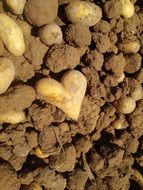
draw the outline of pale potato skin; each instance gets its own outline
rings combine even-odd
[[[13,80],[15,75],[15,68],[13,62],[7,58],[5,58],[1,57],[0,60],[0,94],[4,93],[8,88]]]
[[[24,38],[22,32],[20,28],[10,17],[5,14],[0,14],[0,37],[8,50],[14,55],[17,56],[21,56],[25,51],[25,45]]]
[[[39,95],[43,99],[48,103],[50,103],[56,106],[61,109],[61,110],[67,114],[67,116],[75,120],[77,120],[79,116],[81,104],[84,97],[87,85],[87,82],[85,76],[80,72],[75,70],[71,70],[71,71],[66,72],[62,78],[60,83],[53,79],[47,78],[42,79],[37,82],[36,86],[36,90]]]
[[[79,1],[74,1],[68,4],[68,5],[65,10],[67,18],[71,23],[76,24],[74,23],[82,24],[89,27],[94,25],[98,22],[99,22],[102,16],[102,11],[99,6],[98,6],[93,3],[82,1],[77,0]]]
[[[119,120],[116,120],[112,122],[112,126],[115,127],[113,128],[119,130],[124,129],[123,123]]]
[[[134,111],[135,107],[136,107],[136,103],[135,100],[134,100],[130,97],[125,97],[127,98],[120,99],[118,100],[117,105],[116,107],[119,112],[125,114],[129,114]]]
[[[19,15],[23,13],[24,5],[25,7],[26,0],[6,0],[7,5],[14,14],[18,14]]]
[[[129,0],[121,0],[121,1],[123,5],[123,9],[121,15],[126,19],[128,19],[132,17],[135,11],[134,4]]]
[[[25,119],[25,114],[22,110],[21,112],[9,111],[9,112],[1,114],[0,115],[0,123],[5,123],[16,124],[24,121]]]
[[[125,78],[125,74],[123,73],[120,77],[116,79],[118,83],[122,83],[123,82]]]
[[[137,53],[140,49],[140,42],[138,41],[132,41],[134,42],[130,41],[132,42],[127,41],[129,42],[124,41],[118,44],[118,49],[123,52],[126,53]]]
[[[49,46],[55,44],[60,44],[62,42],[63,38],[62,32],[60,27],[55,23],[50,23],[52,24],[48,24],[41,28],[39,32],[39,35],[41,42]]]
[[[0,37],[0,56],[2,56],[4,54],[5,50],[5,48],[2,40],[1,39]]]

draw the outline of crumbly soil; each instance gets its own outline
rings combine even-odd
[[[55,20],[56,10],[55,1],[53,1],[53,9],[48,10],[50,1],[42,0],[40,5],[45,10],[38,13],[37,5],[38,1],[32,0],[33,4],[29,5],[30,0],[28,0],[25,7],[24,15],[18,16],[11,13],[6,6],[4,1],[0,1],[0,13],[4,12],[16,20],[23,32],[26,45],[26,50],[23,56],[15,57],[8,52],[0,38],[0,56],[7,57],[13,61],[15,66],[16,72],[15,78],[8,90],[3,94],[0,95],[0,113],[4,113],[10,110],[20,111],[24,110],[27,119],[22,123],[13,125],[5,123],[0,125],[0,190],[97,190],[143,190],[143,99],[137,100],[135,110],[130,114],[126,115],[119,113],[114,106],[114,101],[131,95],[133,90],[138,86],[143,84],[143,66],[142,62],[143,50],[143,4],[141,0],[132,0],[135,5],[136,12],[131,19],[124,19],[120,16],[121,6],[119,0],[98,0],[94,2],[102,8],[103,14],[102,19],[94,27],[87,28],[78,24],[70,24],[65,17],[64,10],[66,4],[74,0],[59,0],[59,13]],[[80,71],[85,75],[88,84],[86,94],[82,103],[80,114],[78,121],[74,121],[69,118],[58,108],[39,99],[34,88],[37,81],[43,77],[51,77],[59,80],[68,69],[76,69]],[[63,34],[63,42],[59,45],[55,45],[48,47],[41,42],[38,36],[39,26],[52,21],[53,18],[61,27]],[[118,50],[118,42],[125,40],[139,40],[141,45],[139,52],[135,53],[125,53]],[[124,122],[124,127],[119,130],[114,128],[113,121],[117,118]],[[43,154],[48,154],[47,158],[39,158],[35,153],[35,147],[39,147]],[[118,79],[124,71],[125,76],[124,80],[119,83]],[[141,175],[134,175],[134,169],[138,170]]]

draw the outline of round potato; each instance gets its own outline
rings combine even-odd
[[[41,42],[49,46],[55,44],[60,44],[62,42],[63,38],[62,32],[60,27],[55,23],[50,23],[52,24],[48,24],[41,28],[39,32],[39,35]]]

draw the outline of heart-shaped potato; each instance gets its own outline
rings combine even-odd
[[[39,96],[43,99],[48,103],[52,104],[56,106],[62,110],[64,112],[71,118],[75,120],[77,120],[79,115],[82,101],[84,97],[87,85],[87,82],[85,76],[80,72],[76,70],[73,70],[66,72],[63,76],[60,83],[54,79],[50,78],[44,78],[39,80],[36,85],[36,90]]]

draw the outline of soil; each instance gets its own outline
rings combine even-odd
[[[14,62],[16,72],[14,80],[6,92],[0,95],[0,115],[12,110],[19,111],[25,110],[26,120],[18,124],[10,124],[6,123],[0,124],[0,190],[7,190],[100,190],[139,190],[143,189],[143,95],[136,103],[136,108],[132,113],[125,115],[118,112],[113,103],[120,99],[132,95],[135,89],[143,85],[143,65],[142,61],[143,51],[143,4],[141,0],[132,0],[135,7],[135,13],[130,19],[124,19],[120,14],[122,7],[120,0],[98,0],[94,2],[103,10],[103,17],[96,25],[89,28],[78,24],[69,23],[64,12],[66,5],[73,0],[40,0],[27,0],[23,15],[18,16],[11,13],[6,5],[4,0],[0,0],[0,13],[8,14],[13,19],[17,22],[23,32],[26,45],[26,50],[23,56],[17,57],[10,54],[0,38],[0,56],[8,58]],[[65,72],[70,69],[75,69],[81,71],[85,76],[87,80],[87,90],[81,106],[80,115],[77,121],[72,120],[58,108],[51,104],[48,104],[39,98],[35,91],[35,83],[40,79],[44,77],[51,77],[59,81]],[[63,34],[63,42],[58,45],[46,46],[40,40],[38,35],[39,29],[42,25],[55,21],[61,27]],[[118,48],[118,43],[126,40],[139,40],[141,46],[139,51],[135,53],[127,53],[121,52]],[[123,123],[123,127],[119,129],[112,125],[117,118]],[[46,156],[42,158],[35,152],[36,148],[40,148],[40,151]],[[118,80],[124,72],[125,78]],[[141,175],[135,175],[136,169]]]

